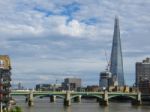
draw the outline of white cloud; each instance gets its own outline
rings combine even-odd
[[[78,21],[76,20],[72,20],[72,21],[68,23],[68,25],[63,24],[63,25],[60,26],[60,31],[62,34],[66,34],[72,36],[77,36],[77,37],[81,35],[84,29],[83,27],[82,29],[82,27]]]

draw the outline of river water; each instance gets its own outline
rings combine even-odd
[[[23,112],[150,112],[150,105],[136,106],[132,106],[130,102],[111,102],[110,101],[109,106],[105,107],[106,106],[100,106],[99,103],[96,103],[96,100],[87,100],[83,99],[82,102],[78,103],[71,103],[73,104],[69,107],[64,107],[63,105],[63,101],[60,99],[58,100],[54,103],[50,103],[49,98],[41,98],[43,99],[38,98],[34,99],[34,106],[32,107],[28,107],[27,103],[25,103],[25,98],[22,98],[16,97],[17,105],[21,106],[23,110]]]

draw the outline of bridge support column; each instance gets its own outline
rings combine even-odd
[[[64,106],[70,106],[71,105],[71,101],[70,92],[68,91],[67,90],[64,101]]]
[[[142,104],[141,97],[141,92],[138,92],[138,93],[136,98],[137,99],[132,101],[132,105],[137,105],[138,106]]]
[[[104,91],[103,97],[102,101],[98,102],[100,103],[100,105],[108,106],[108,92],[106,91]]]
[[[81,102],[81,95],[78,96],[74,98],[74,102],[79,102],[77,103]]]
[[[33,96],[33,92],[31,91],[28,97],[28,106],[33,106],[34,104],[33,100],[34,100]]]
[[[50,102],[53,102],[51,103],[56,102],[56,97],[57,96],[53,95],[51,96],[50,97]]]

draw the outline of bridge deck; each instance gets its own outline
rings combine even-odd
[[[60,92],[46,91],[32,91],[33,94],[36,95],[64,95],[67,93],[65,92]],[[70,92],[71,95],[100,95],[104,94],[104,92]],[[31,93],[32,92],[30,91],[13,91],[9,94],[14,95],[27,95]],[[108,95],[137,95],[137,93],[132,93],[118,92],[108,92]]]

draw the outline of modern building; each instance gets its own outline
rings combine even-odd
[[[59,84],[37,84],[35,88],[37,91],[61,91],[61,85]]]
[[[87,86],[85,90],[88,92],[96,92],[100,91],[100,89],[98,85],[89,85],[91,86]]]
[[[141,93],[145,93],[150,94],[150,80],[141,80],[138,87]]]
[[[109,86],[124,86],[125,84],[124,79],[123,64],[122,53],[121,44],[120,33],[119,22],[119,18],[117,17],[115,17],[114,32],[113,36],[112,49],[111,53],[110,66],[108,64],[108,70],[105,71],[100,73],[100,75],[99,86],[103,88],[107,88]]]
[[[125,85],[124,78],[123,66],[122,51],[121,44],[120,33],[119,22],[119,18],[117,17],[115,17],[114,31],[113,38],[112,49],[111,53],[110,68],[110,72],[112,73],[112,77],[110,81],[110,84],[113,86],[123,86]]]
[[[18,84],[17,90],[18,89],[19,90],[23,90],[24,88],[21,83],[20,81]]]
[[[48,91],[53,90],[53,86],[50,84],[37,84],[35,88],[37,91]]]
[[[106,89],[110,86],[109,82],[111,81],[109,81],[112,76],[111,71],[110,73],[107,69],[106,71],[100,73],[99,86],[101,90],[102,88],[102,90]]]
[[[81,87],[81,79],[79,78],[68,78],[64,79],[64,82],[62,84],[62,89],[65,90],[75,90],[76,91],[80,89]]]
[[[141,62],[137,62],[136,65],[136,86],[140,88],[140,89],[144,88],[142,89],[146,89],[147,86],[147,89],[150,89],[150,58],[147,58]]]

